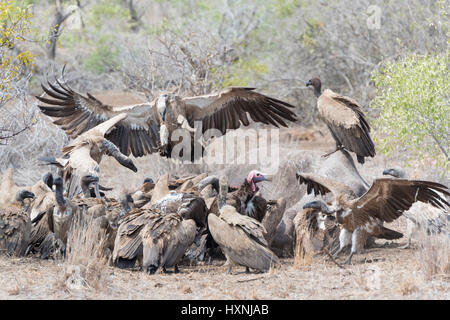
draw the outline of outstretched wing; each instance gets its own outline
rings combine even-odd
[[[358,157],[358,162],[364,163],[364,157],[375,157],[375,147],[370,135],[370,127],[360,107],[356,101],[348,97],[339,95],[328,89],[323,92],[318,100],[317,104],[320,115],[328,126],[334,138],[338,144],[342,144],[347,149],[355,153]]]
[[[57,85],[53,85],[48,81],[48,88],[41,84],[44,91],[49,97],[35,97],[47,105],[38,105],[42,112],[50,117],[59,118],[52,123],[61,127],[70,138],[75,138],[81,134],[93,128],[99,124],[112,118],[122,113],[127,113],[126,119],[120,121],[105,137],[116,145],[122,153],[128,156],[131,152],[137,158],[156,151],[159,145],[159,121],[152,104],[147,103],[116,107],[104,104],[89,93],[88,92],[86,97],[74,91],[66,85],[56,80]]]
[[[413,203],[419,201],[430,204],[438,208],[445,209],[445,206],[450,206],[448,202],[437,193],[439,192],[450,197],[447,187],[441,184],[427,181],[400,179],[386,178],[381,179],[376,179],[370,189],[360,198],[353,201],[351,206],[354,218],[363,223],[370,220],[370,217],[376,217],[386,222],[390,222],[398,218],[405,211],[409,210]]]
[[[300,184],[305,184],[307,187],[307,193],[309,194],[313,191],[315,196],[319,195],[324,195],[331,192],[335,197],[339,195],[346,194],[350,196],[351,198],[355,198],[356,196],[349,186],[332,179],[326,178],[318,175],[305,173],[297,172],[296,176]]]
[[[282,101],[253,91],[255,88],[235,87],[230,87],[216,94],[185,98],[181,100],[186,104],[189,125],[194,128],[194,121],[201,121],[203,134],[206,130],[215,128],[225,134],[227,129],[236,129],[240,127],[241,123],[245,126],[249,125],[248,113],[253,121],[267,124],[271,124],[277,127],[282,126],[287,127],[285,120],[295,121],[296,117],[294,112],[290,110],[296,108],[292,105]]]

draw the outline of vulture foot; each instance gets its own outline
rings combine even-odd
[[[352,252],[345,261],[344,264],[350,265],[351,263],[351,261],[353,254]]]
[[[177,264],[176,266],[175,264],[174,269],[174,273],[179,273],[180,272]]]
[[[337,146],[335,150],[326,154],[322,155],[323,158],[325,158],[335,153],[336,152],[344,149],[344,146],[340,145],[342,146]]]

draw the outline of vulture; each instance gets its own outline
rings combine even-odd
[[[53,212],[53,219],[55,238],[61,240],[65,244],[67,243],[68,233],[73,222],[76,216],[80,211],[76,203],[72,202],[71,200],[64,197],[63,192],[63,179],[60,177],[56,177],[53,182],[55,189],[55,206]]]
[[[43,176],[43,178],[34,185],[31,190],[35,195],[35,199],[28,209],[28,211],[31,221],[31,236],[27,252],[39,252],[41,258],[44,259],[48,258],[54,251],[54,233],[53,222],[53,212],[55,205],[55,199],[53,191],[53,176],[50,172]]]
[[[205,227],[208,210],[203,199],[193,194],[169,192],[167,184],[168,174],[159,179],[155,187],[158,192],[152,199],[155,203],[148,204],[141,208],[134,208],[121,219],[115,241],[113,255],[113,263],[120,268],[132,268],[137,259],[146,272],[152,273],[172,266],[178,271],[177,265],[186,250],[193,242],[197,233],[197,228]]]
[[[407,229],[406,233],[407,237],[407,243],[400,248],[410,248],[412,236],[418,232],[421,228],[429,234],[446,234],[450,236],[450,215],[448,211],[436,208],[425,203],[420,202],[416,202],[409,210],[404,212],[403,214],[407,219]],[[406,172],[401,168],[388,168],[383,171],[383,175],[389,175],[393,177],[402,179],[406,178]]]
[[[228,263],[228,268],[227,273],[231,273],[232,266],[237,265],[245,266],[248,273],[250,267],[264,273],[269,271],[272,266],[279,263],[279,259],[268,247],[264,234],[266,231],[263,225],[255,219],[245,215],[240,214],[235,207],[226,204],[226,195],[228,187],[227,182],[227,178],[224,176],[220,178],[220,188],[218,205],[220,215],[208,214],[208,225],[212,236],[219,245],[222,251],[227,258]]]
[[[415,180],[384,178],[375,179],[368,191],[359,197],[345,184],[313,174],[306,174],[298,172],[297,177],[301,184],[306,184],[308,193],[314,192],[315,195],[319,194],[323,195],[331,192],[334,198],[330,209],[322,200],[320,208],[326,208],[321,212],[335,215],[338,223],[342,225],[340,236],[340,248],[334,253],[335,257],[346,247],[351,244],[351,252],[345,262],[350,265],[352,256],[363,248],[368,236],[373,236],[390,240],[402,237],[401,233],[389,229],[383,226],[383,222],[392,222],[410,208],[414,202],[419,201],[428,203],[438,208],[445,209],[449,204],[443,197],[439,196],[438,192],[446,195],[450,195],[446,186],[435,182]]]
[[[38,105],[43,113],[57,119],[53,122],[62,128],[70,138],[74,138],[103,122],[112,119],[119,114],[126,113],[127,117],[118,122],[116,126],[106,134],[105,138],[118,147],[121,153],[127,156],[141,157],[148,154],[159,152],[161,156],[171,158],[174,147],[180,142],[171,135],[177,129],[185,129],[185,133],[189,135],[191,148],[187,150],[191,155],[190,160],[197,159],[197,154],[191,151],[194,145],[192,137],[198,129],[198,137],[209,129],[217,129],[223,134],[230,130],[249,125],[248,114],[253,121],[271,125],[287,127],[286,120],[295,121],[297,115],[291,110],[294,106],[283,101],[255,92],[255,88],[239,87],[229,87],[218,92],[207,95],[192,97],[181,97],[169,94],[162,94],[151,102],[117,107],[104,104],[88,92],[85,96],[74,91],[64,83],[57,80],[55,84],[48,82],[48,87],[41,85],[48,97],[35,97],[46,105]],[[174,157],[182,156],[184,149],[179,152],[174,151]]]
[[[4,252],[9,256],[24,256],[30,239],[31,227],[31,222],[29,216],[26,211],[25,199],[30,198],[34,198],[35,196],[32,192],[22,189],[17,191],[13,201],[6,205],[0,206],[0,252]]]
[[[296,242],[295,246],[296,256],[302,258],[311,256],[317,253],[321,253],[324,249],[333,252],[337,250],[339,246],[339,235],[340,229],[336,219],[328,208],[322,201],[313,201],[303,205],[303,210],[294,218],[296,237]]]
[[[256,183],[264,181],[272,181],[273,177],[256,170],[251,170],[242,184],[237,188],[226,187],[232,192],[226,194],[226,203],[236,208],[239,213],[253,218],[260,222],[264,219],[267,211],[267,201],[256,193],[260,190]],[[215,214],[219,215],[218,201],[216,197],[216,201],[211,206],[210,211]]]
[[[127,113],[122,113],[92,128],[80,135],[69,144],[62,149],[63,157],[58,159],[52,158],[39,158],[50,164],[55,164],[64,170],[63,180],[68,184],[67,190],[69,199],[81,192],[81,177],[86,176],[100,176],[100,171],[99,164],[104,154],[112,156],[122,165],[137,173],[137,169],[131,159],[120,152],[118,148],[105,137],[105,134],[119,122],[127,118]],[[97,197],[101,197],[98,184],[96,184],[95,193]]]
[[[344,148],[356,154],[359,163],[364,164],[366,157],[375,157],[375,147],[370,135],[370,127],[361,108],[357,102],[352,98],[340,95],[328,89],[321,91],[321,82],[319,78],[312,78],[306,84],[306,86],[312,86],[314,90],[314,94],[318,98],[317,103],[318,110],[321,117],[327,125],[336,143],[336,150],[324,156],[328,156],[333,153]]]

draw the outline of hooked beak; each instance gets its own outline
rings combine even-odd
[[[392,169],[386,169],[383,171],[383,175],[392,175]]]
[[[264,175],[265,180],[268,181],[273,181],[273,175]]]
[[[25,191],[22,193],[23,199],[30,198],[32,199],[35,198],[35,194],[32,192],[29,191]]]
[[[307,87],[311,85],[312,85],[312,83],[310,79],[306,84]]]
[[[321,210],[324,214],[329,215],[331,215],[336,212],[335,210],[331,210],[326,204],[321,201],[314,201],[306,203],[303,207],[303,209],[308,209],[308,208],[312,209],[316,209]]]

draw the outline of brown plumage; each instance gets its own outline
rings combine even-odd
[[[51,117],[59,118],[53,122],[60,126],[71,138],[75,138],[84,132],[105,121],[112,118],[121,113],[126,113],[127,117],[115,126],[105,137],[117,146],[123,154],[138,157],[157,152],[166,157],[172,157],[171,152],[176,142],[168,141],[174,129],[185,128],[192,136],[196,120],[202,123],[202,134],[208,129],[219,129],[224,135],[227,129],[236,129],[243,125],[249,125],[248,113],[253,121],[268,124],[287,127],[286,120],[295,121],[295,115],[291,110],[294,106],[274,98],[255,92],[253,88],[231,87],[210,95],[184,98],[163,94],[151,102],[133,105],[117,107],[104,104],[89,93],[84,96],[70,89],[67,85],[57,81],[56,85],[48,84],[48,88],[42,85],[43,90],[49,97],[36,97],[47,105],[38,105],[43,113]]]
[[[265,272],[269,271],[270,267],[278,263],[278,258],[269,248],[264,235],[266,231],[263,225],[256,220],[247,216],[239,214],[234,207],[226,205],[221,208],[219,217],[211,213],[208,217],[208,221],[209,229],[213,238],[219,245],[222,251],[228,259],[229,265],[228,273],[230,273],[233,265],[239,265]]]
[[[318,206],[313,206],[317,201],[305,204],[303,211],[299,212],[294,219],[295,231],[295,254],[297,258],[304,259],[319,253],[323,253],[324,249],[331,252],[337,250],[339,246],[339,235],[340,229],[335,217],[324,212],[320,205]]]
[[[267,242],[264,236],[266,231],[263,225],[253,218],[238,213],[235,207],[226,204],[226,199],[228,186],[226,176],[220,177],[220,185],[218,199],[219,216],[213,214],[209,214],[208,219],[208,228],[215,242],[218,243],[222,251],[225,255],[229,264],[228,273],[230,273],[233,265],[238,265],[245,266],[247,273],[250,268],[263,272],[267,272],[274,265],[279,263],[278,257],[268,248]]]
[[[118,122],[127,118],[127,113],[122,113],[109,120],[101,123],[80,135],[66,146],[62,149],[63,157],[58,159],[52,158],[39,158],[50,164],[55,164],[63,169],[64,173],[63,177],[64,181],[68,186],[67,191],[70,199],[71,198],[81,192],[81,177],[90,175],[98,178],[100,174],[100,169],[99,164],[104,154],[108,155],[113,157],[122,165],[137,173],[137,169],[131,159],[122,154],[115,145],[105,138],[106,133],[112,129]],[[98,185],[97,183],[95,190],[99,197]]]
[[[10,256],[24,256],[29,243],[31,230],[31,221],[25,209],[24,200],[27,198],[34,198],[34,194],[25,190],[19,190],[16,195],[14,202],[0,206],[0,253],[4,253]]]
[[[208,210],[204,201],[201,197],[188,193],[179,193],[173,192],[155,201],[151,206],[131,210],[121,221],[118,229],[114,247],[113,258],[115,265],[121,268],[133,267],[137,259],[147,272],[154,273],[156,269],[175,266],[181,258],[185,251],[194,241],[197,227],[205,227]],[[167,187],[167,175],[162,181]]]
[[[239,187],[226,195],[226,203],[236,208],[239,213],[253,218],[260,222],[264,219],[267,211],[267,201],[256,193],[260,189],[256,186],[259,182],[272,180],[272,176],[263,173],[256,170],[251,170],[247,177]],[[210,212],[219,216],[219,204],[216,197],[210,208]]]
[[[283,197],[278,200],[271,200],[267,201],[266,209],[266,213],[264,217],[261,222],[264,227],[265,227],[266,231],[265,238],[267,242],[270,246],[275,235],[277,227],[281,220],[285,211],[286,207],[286,201]]]
[[[317,105],[318,110],[322,118],[327,125],[336,143],[337,150],[342,147],[356,154],[358,162],[362,164],[365,162],[364,157],[375,157],[375,147],[370,135],[370,127],[360,106],[354,99],[344,96],[338,94],[329,89],[327,89],[321,92],[321,82],[319,78],[314,78],[308,81],[307,86],[313,86],[315,95],[318,98]]]
[[[340,249],[335,254],[339,253],[352,242],[352,251],[345,263],[350,263],[352,255],[363,248],[365,241],[370,235],[380,238],[389,239],[398,239],[402,234],[384,227],[382,222],[391,222],[400,216],[411,207],[414,202],[419,201],[428,203],[438,208],[444,208],[450,204],[438,194],[450,195],[446,186],[435,182],[415,180],[382,178],[376,179],[367,192],[360,197],[350,194],[349,187],[333,180],[309,174],[296,173],[301,182],[312,186],[308,192],[314,191],[321,194],[332,192],[334,197],[333,210],[339,223],[343,225],[340,237]]]

